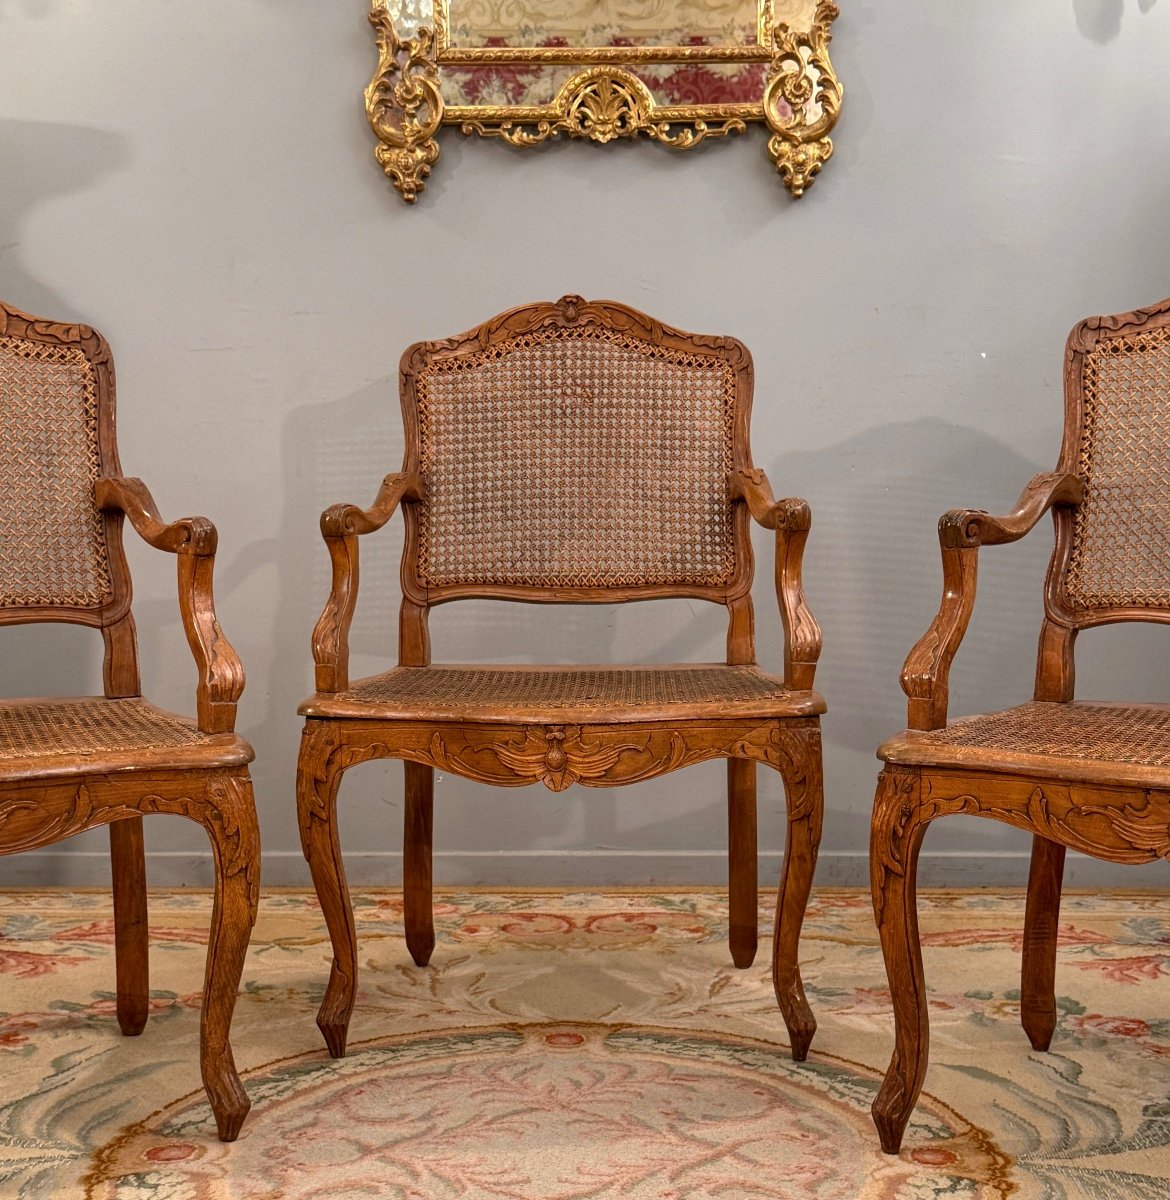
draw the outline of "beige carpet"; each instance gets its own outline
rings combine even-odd
[[[430,969],[415,969],[403,949],[398,895],[366,891],[356,899],[363,975],[347,1059],[328,1060],[313,1022],[330,958],[319,911],[304,893],[276,893],[263,899],[232,1035],[254,1107],[237,1144],[217,1143],[197,1073],[198,1003],[209,896],[189,892],[152,895],[154,1014],[141,1038],[121,1039],[113,1018],[112,910],[100,893],[0,893],[0,1196],[161,1200],[489,1197],[510,1200],[812,1198],[827,1200],[930,1200],[934,1197],[1159,1200],[1170,1195],[1170,896],[1071,894],[1064,903],[1058,989],[1061,1019],[1051,1054],[1032,1053],[1016,1020],[1022,900],[1018,894],[932,893],[921,898],[934,1036],[932,1066],[901,1157],[882,1156],[867,1111],[892,1043],[888,998],[867,897],[857,892],[818,892],[809,914],[803,957],[810,1000],[821,1024],[808,1063],[792,1064],[768,979],[768,942],[751,971],[735,971],[726,949],[726,902],[713,892],[629,893],[469,892],[439,896],[439,941]]]

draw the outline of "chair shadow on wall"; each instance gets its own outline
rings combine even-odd
[[[33,217],[58,198],[86,188],[130,161],[127,140],[105,130],[48,123],[0,119],[0,164],[3,201],[0,205],[0,297],[26,311],[58,321],[87,321],[101,325],[92,314],[80,312],[70,296],[62,296],[34,275],[23,250]],[[102,642],[93,630],[77,626],[42,624],[13,627],[3,632],[4,665],[0,696],[23,696],[45,694],[79,695],[100,692]],[[48,885],[63,881],[52,854],[37,858],[38,880]],[[88,836],[104,857],[108,855],[104,829]]]
[[[288,647],[273,657],[268,679],[253,670],[241,709],[241,732],[261,749],[253,773],[263,822],[270,830],[278,820],[282,828],[267,844],[295,857],[295,867],[273,874],[282,882],[307,882],[307,869],[300,860],[293,802],[293,772],[301,724],[294,711],[298,702],[314,690],[310,635],[330,590],[329,557],[318,528],[321,510],[338,501],[369,505],[383,477],[401,466],[403,442],[396,376],[387,376],[342,399],[301,406],[287,413],[281,427],[281,519],[278,537],[221,548],[215,587],[226,596],[256,572],[274,568],[278,582],[271,600],[271,646]],[[577,646],[588,647],[587,662],[614,662],[616,606],[526,605],[487,601],[466,601],[439,607],[431,618],[435,661],[573,662]],[[353,677],[377,673],[396,664],[402,522],[398,514],[383,531],[362,540],[359,602],[350,635]],[[376,828],[376,840],[359,844],[388,858],[400,852],[403,774],[400,762],[365,763],[348,771],[340,802],[342,836]],[[578,789],[554,798],[533,787],[523,815],[528,845],[557,847],[566,825],[565,804],[584,805],[584,846],[610,845],[622,837],[621,800],[613,790],[590,789],[584,798]],[[667,662],[723,654],[722,610],[711,604],[712,620],[688,619],[654,640],[653,657]],[[364,872],[360,856],[353,855],[351,874],[354,885],[390,885],[399,879],[397,867]],[[482,788],[485,802],[525,805],[525,797],[460,779],[461,796]],[[373,814],[370,802],[374,797],[394,814],[387,821]],[[712,803],[725,808],[722,782],[711,787]],[[438,862],[442,881],[443,832],[440,827]],[[443,822],[442,790],[437,820]]]
[[[812,453],[797,451],[766,463],[776,489],[805,495],[813,510],[813,526],[805,555],[805,583],[811,606],[824,628],[824,648],[816,680],[830,707],[824,722],[826,819],[822,847],[844,849],[865,836],[878,767],[874,748],[906,725],[906,700],[899,685],[902,663],[935,616],[943,584],[936,524],[943,512],[956,507],[982,507],[996,514],[1010,512],[1021,489],[1034,474],[1054,468],[1060,446],[1061,399],[1055,390],[1051,396],[1051,453],[1035,460],[974,428],[932,418],[878,427]],[[970,628],[952,674],[951,713],[956,716],[1007,707],[1030,699],[1043,609],[1043,582],[1053,545],[1050,521],[1016,544],[985,549],[980,560],[978,597]],[[1099,699],[1126,699],[1135,670],[1154,681],[1164,676],[1170,644],[1154,626],[1135,631],[1115,626],[1091,631],[1078,646],[1079,694]],[[1019,859],[1019,886],[1027,882],[1028,846],[1014,829],[969,817],[927,840],[930,851],[960,848],[964,854],[1002,851]],[[836,748],[873,765],[860,784],[845,782]],[[762,627],[761,656],[775,653]]]
[[[1103,44],[1113,40],[1120,34],[1128,0],[1071,0],[1078,31],[1090,40]],[[1158,0],[1136,0],[1136,8],[1143,14],[1149,12]]]
[[[1008,512],[1024,484],[1038,471],[1050,469],[1059,448],[1060,400],[1053,401],[1052,461],[1040,464],[980,430],[933,417],[881,426],[812,452],[797,450],[765,464],[777,493],[804,495],[812,508],[813,524],[805,555],[805,584],[811,607],[824,629],[824,646],[816,681],[830,708],[824,720],[826,820],[822,848],[865,852],[865,829],[878,767],[874,748],[905,724],[905,699],[898,683],[904,658],[934,617],[943,581],[936,526],[942,512],[964,504]],[[999,548],[979,565],[985,582],[971,627],[969,652],[959,660],[954,677],[954,713],[969,711],[992,695],[1007,704],[1030,697],[1035,647],[1041,620],[1041,582],[1052,544],[1038,529],[1029,544]],[[873,763],[863,786],[842,779],[834,748]],[[777,639],[762,627],[761,655],[778,653]]]
[[[55,199],[86,188],[130,161],[128,139],[111,132],[92,128],[0,119],[0,164],[3,170],[3,202],[0,206],[0,294],[7,301],[37,315],[63,321],[84,321],[101,326],[94,314],[79,312],[70,297],[62,297],[32,274],[23,261],[22,249],[32,217]]]

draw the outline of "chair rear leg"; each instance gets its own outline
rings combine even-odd
[[[408,949],[414,962],[421,967],[428,965],[435,944],[432,889],[433,793],[434,768],[406,760],[404,764],[405,776],[404,847],[403,872],[405,937]]]
[[[212,791],[218,805],[204,821],[215,856],[215,892],[207,955],[201,1023],[200,1070],[221,1141],[234,1141],[251,1105],[237,1072],[229,1040],[230,1028],[251,931],[256,919],[259,893],[260,844],[251,783],[248,778],[230,777]]]
[[[918,818],[918,776],[881,772],[871,831],[870,859],[872,898],[894,1010],[895,1050],[871,1111],[884,1152],[896,1155],[924,1080],[928,1061],[929,1039],[928,1012],[916,906],[916,877],[919,852],[927,824]]]
[[[730,920],[729,939],[732,958],[736,968],[745,969],[753,964],[758,941],[758,874],[756,784],[756,763],[743,759],[727,759],[728,798],[729,900]]]
[[[356,931],[337,830],[336,801],[342,771],[331,752],[336,746],[327,729],[310,719],[306,724],[298,758],[297,777],[298,822],[302,847],[330,936],[333,956],[327,987],[316,1019],[331,1056],[337,1058],[345,1055],[348,1027],[355,1001],[357,976]]]
[[[1033,1048],[1042,1051],[1048,1050],[1056,1026],[1055,977],[1060,901],[1066,852],[1065,846],[1036,835],[1033,839],[1025,918],[1021,983],[1021,1022]]]
[[[778,892],[773,949],[773,981],[776,995],[789,1035],[794,1061],[804,1061],[818,1024],[806,999],[799,967],[799,941],[815,868],[823,821],[823,779],[819,731],[812,730],[792,733],[791,752],[783,757],[778,765],[784,781],[787,805],[787,838],[781,879]]]
[[[115,936],[116,1014],[122,1034],[135,1037],[144,1029],[149,1013],[149,955],[148,914],[142,817],[138,816],[112,822],[109,827],[112,875]]]

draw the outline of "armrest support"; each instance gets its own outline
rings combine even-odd
[[[196,695],[198,728],[207,733],[234,731],[237,703],[244,687],[245,678],[242,664],[220,627],[215,615],[212,580],[217,538],[215,526],[205,517],[189,517],[170,523],[164,522],[146,485],[138,478],[106,477],[95,482],[95,498],[99,509],[121,511],[148,545],[177,555],[178,593],[180,611],[185,633],[198,669]]]
[[[331,557],[332,569],[331,593],[312,634],[312,644],[317,690],[321,692],[338,692],[348,687],[348,634],[356,605],[359,581],[358,537],[383,527],[403,500],[422,500],[422,480],[415,474],[395,473],[385,476],[373,505],[367,511],[353,504],[338,504],[327,509],[321,516],[320,527]]]
[[[774,530],[776,535],[775,582],[784,631],[784,680],[786,686],[795,690],[811,690],[822,643],[821,631],[807,604],[802,585],[802,561],[804,548],[811,525],[811,513],[808,503],[798,498],[775,499],[763,469],[734,470],[729,477],[730,496],[746,503],[752,516],[762,527]]]
[[[982,545],[1006,544],[1023,538],[1052,506],[1075,506],[1083,500],[1083,480],[1068,473],[1048,473],[1035,476],[1025,487],[1014,510],[1005,517],[994,517],[981,510],[950,509],[939,521],[939,537],[943,566],[944,586],[940,608],[929,629],[911,651],[904,664],[900,683],[908,698],[908,727],[926,730],[946,727],[950,668],[968,626],[976,598],[978,548]]]

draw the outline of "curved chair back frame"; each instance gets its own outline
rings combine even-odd
[[[115,389],[112,359],[107,341],[89,326],[41,320],[0,302],[0,387],[6,399],[4,446],[0,446],[0,625],[58,620],[101,628],[105,641],[105,687],[107,696],[131,696],[139,693],[137,654],[131,610],[131,581],[122,543],[123,513],[98,507],[93,488],[100,478],[121,476],[115,438]]]
[[[671,328],[624,305],[569,298],[517,308],[454,338],[415,344],[402,355],[400,383],[406,441],[403,471],[423,479],[423,501],[403,501],[407,535],[401,572],[406,603],[420,608],[466,597],[559,603],[603,603],[669,597],[698,598],[740,608],[750,603],[753,561],[746,506],[728,490],[731,472],[752,468],[748,441],[753,375],[750,353],[738,339],[694,335]],[[479,513],[478,523],[469,525],[466,512]]]

